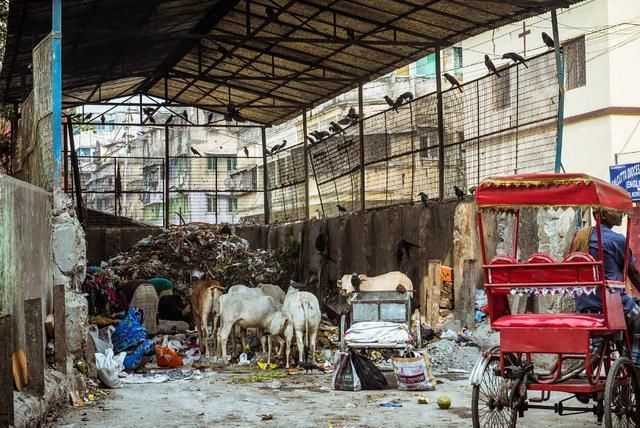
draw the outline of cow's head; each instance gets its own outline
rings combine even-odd
[[[337,283],[338,288],[340,288],[340,294],[343,296],[349,296],[355,292],[359,292],[359,287],[360,279],[358,274],[354,273],[354,274],[343,275],[343,276]]]

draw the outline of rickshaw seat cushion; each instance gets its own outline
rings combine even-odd
[[[521,327],[528,328],[567,328],[590,329],[599,329],[604,327],[604,319],[602,314],[515,314],[513,315],[506,315],[499,318],[491,323],[492,328],[496,329],[503,328]]]

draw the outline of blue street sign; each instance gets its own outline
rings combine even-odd
[[[640,201],[640,163],[633,163],[631,164],[626,164],[610,166],[610,179],[611,183],[622,187],[629,192],[633,201]]]

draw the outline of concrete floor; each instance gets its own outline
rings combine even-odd
[[[264,383],[235,383],[239,379],[258,372],[254,369],[241,369],[236,368],[207,373],[203,379],[171,382],[160,384],[128,385],[113,391],[110,398],[101,401],[90,407],[70,409],[50,425],[54,427],[118,427],[125,426],[148,427],[192,427],[209,426],[232,427],[404,427],[471,427],[471,390],[468,380],[447,375],[435,376],[442,381],[435,392],[404,392],[399,390],[344,392],[330,390],[331,374],[293,374],[279,379],[282,385],[278,390],[271,389]],[[552,411],[530,410],[518,423],[518,427],[542,428],[547,427],[577,427],[586,428],[598,426],[593,415],[557,416]],[[435,402],[441,394],[452,397],[452,407],[448,410],[440,410]],[[246,397],[276,400],[276,405],[258,404],[241,400]],[[379,403],[395,399],[401,400],[402,408],[380,408]],[[429,405],[419,405],[416,399],[421,395],[428,397]],[[262,421],[260,414],[273,413],[273,420]],[[386,372],[387,378],[393,378],[393,373]]]

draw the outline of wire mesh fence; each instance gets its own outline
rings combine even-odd
[[[419,200],[418,192],[425,192],[432,198],[448,199],[455,196],[454,185],[466,193],[487,176],[536,172],[552,172],[555,166],[556,148],[556,125],[558,110],[558,87],[554,55],[544,54],[527,60],[527,64],[515,64],[499,71],[500,77],[494,74],[442,92],[442,126],[444,163],[441,171],[440,129],[438,117],[438,94],[434,92],[413,100],[396,110],[390,109],[365,118],[363,125],[365,190],[360,192],[359,139],[357,124],[346,129],[344,135],[336,134],[310,147],[310,154],[322,200],[325,215],[336,215],[339,204],[355,210],[363,192],[366,208],[405,203]],[[440,178],[442,174],[444,194],[440,195]]]
[[[276,148],[276,140],[284,134],[276,129],[265,142],[266,150],[264,155],[259,126],[230,146],[200,142],[197,147],[210,147],[203,153],[189,149],[194,147],[185,130],[173,126],[166,130],[158,126],[154,149],[129,150],[142,156],[79,157],[82,190],[88,207],[157,225],[196,221],[218,223],[263,222],[266,210],[272,221],[292,221],[307,218],[306,182],[316,182],[310,188],[313,197],[318,199],[323,215],[329,217],[360,210],[362,206],[372,208],[420,201],[419,192],[426,192],[432,200],[455,198],[455,186],[467,194],[487,176],[553,171],[555,166],[558,107],[558,85],[554,54],[550,52],[528,59],[526,64],[515,64],[498,70],[499,76],[493,74],[441,91],[441,105],[437,91],[415,99],[398,108],[382,111],[316,138],[308,146],[308,161],[305,165],[303,136],[298,124],[286,124],[290,128],[299,128],[287,133],[299,142]],[[202,136],[201,141],[212,140],[207,136]],[[169,146],[169,157],[163,152]],[[266,161],[266,193],[264,166]],[[360,124],[363,130],[361,142]]]

